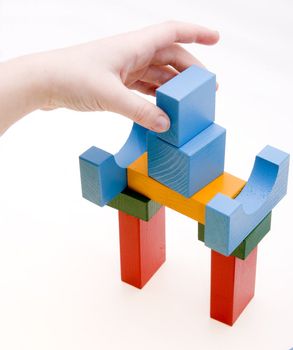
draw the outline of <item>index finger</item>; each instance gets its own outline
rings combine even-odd
[[[143,29],[143,34],[146,40],[142,40],[143,43],[149,45],[149,47],[153,49],[158,50],[162,49],[171,45],[174,43],[197,43],[207,45],[212,45],[218,42],[219,38],[219,34],[218,32],[196,24],[174,21],[169,21],[163,23],[151,26]]]

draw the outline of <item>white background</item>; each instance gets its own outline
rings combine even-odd
[[[256,294],[255,298],[232,328],[209,319],[209,284],[210,250],[197,240],[197,226],[195,222],[172,211],[167,211],[167,261],[142,291],[120,282],[117,212],[109,208],[100,208],[81,198],[78,161],[78,155],[92,145],[114,152],[120,148],[130,129],[130,121],[110,113],[80,113],[62,110],[52,112],[34,112],[12,127],[0,139],[0,350],[95,349],[287,349],[293,347],[293,248],[291,178],[288,195],[273,212],[273,229],[259,246]],[[292,47],[293,25],[293,3],[289,0],[270,1],[264,0],[229,1],[225,0],[136,1],[46,0],[0,0],[0,59],[4,60],[21,54],[69,45],[125,31],[169,19],[184,20],[202,24],[220,30],[222,41],[215,47],[188,46],[212,71],[216,72],[220,86],[217,96],[216,122],[228,129],[226,170],[246,180],[249,176],[255,156],[267,143],[289,152],[293,151],[292,131],[293,52]]]

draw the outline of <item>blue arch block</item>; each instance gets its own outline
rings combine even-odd
[[[127,167],[146,151],[146,136],[147,130],[139,125],[134,123],[128,139],[125,144],[115,156],[105,151],[94,146],[90,148],[79,157],[82,192],[83,197],[100,206],[104,206],[121,192],[127,185]]]
[[[194,65],[187,69],[159,87],[156,91],[156,95],[157,105],[169,115],[171,122],[170,129],[166,132],[157,134],[158,137],[179,148],[198,134],[210,125],[215,120],[215,105],[216,83],[216,76],[207,70]]]
[[[205,243],[208,247],[225,255],[230,255],[234,250],[276,205],[284,196],[287,190],[289,163],[289,154],[267,145],[257,156],[255,162],[251,175],[246,185],[240,194],[234,200],[222,194],[217,194],[208,204],[206,208],[206,220]]]

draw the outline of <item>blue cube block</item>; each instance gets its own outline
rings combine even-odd
[[[151,177],[186,197],[190,197],[223,173],[224,168],[225,148],[225,142],[226,130],[218,125],[214,123],[181,147],[178,148],[162,140],[154,133],[148,133],[148,172]]]
[[[170,129],[166,132],[156,134],[162,139],[179,148],[198,134],[210,125],[215,120],[215,107],[216,79],[215,75],[207,70],[193,65],[166,83],[159,87],[156,91],[157,106],[166,112],[170,118],[171,122]]]

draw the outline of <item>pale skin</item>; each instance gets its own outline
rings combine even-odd
[[[0,64],[0,134],[4,133],[12,124],[31,112],[38,109],[50,110],[62,107],[79,111],[110,111],[118,113],[127,117],[147,128],[159,132],[166,131],[170,125],[169,118],[162,110],[142,96],[135,93],[135,90],[147,95],[155,95],[155,89],[194,63],[203,66],[201,62],[182,47],[179,43],[195,43],[207,45],[214,45],[219,39],[218,32],[198,25],[187,23],[170,21],[127,33],[114,36],[67,48],[19,57]]]

